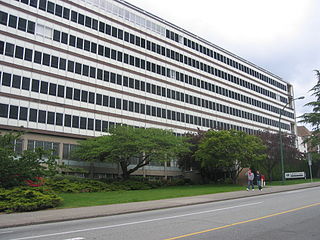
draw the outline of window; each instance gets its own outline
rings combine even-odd
[[[79,128],[79,117],[77,116],[72,116],[72,127],[75,128]]]
[[[63,8],[63,18],[67,19],[68,21],[70,17],[70,9],[66,8]]]
[[[29,114],[29,121],[34,122],[38,121],[37,120],[37,110],[35,109],[30,109]]]
[[[19,46],[16,46],[15,53],[15,57],[21,59],[23,59],[23,56],[24,48]]]
[[[51,56],[51,67],[58,68],[58,61],[59,61],[58,57],[54,56]]]
[[[70,35],[69,38],[69,45],[75,47],[76,45],[76,37],[72,35]]]
[[[0,117],[2,117],[7,118],[8,116],[8,106],[9,108],[8,104],[1,104],[0,102]]]
[[[62,126],[63,120],[63,114],[60,113],[56,113],[56,125],[61,126]]]
[[[6,43],[5,54],[7,56],[13,57],[14,51],[14,45],[10,43]]]
[[[47,1],[45,0],[40,0],[39,5],[39,9],[46,11],[46,9]]]
[[[10,109],[9,118],[12,119],[18,119],[18,106],[10,105]]]
[[[57,86],[56,84],[52,83],[50,83],[49,88],[49,94],[53,96],[56,96]]]
[[[74,100],[80,101],[80,90],[78,89],[74,89]]]
[[[50,55],[48,54],[43,53],[43,65],[50,66]]]
[[[3,73],[2,81],[2,85],[5,86],[9,86],[10,88],[11,84],[11,77],[12,75],[8,73]]]
[[[47,123],[48,124],[54,124],[55,117],[55,113],[53,112],[48,112]]]
[[[57,4],[55,6],[55,15],[60,16],[58,17],[62,17],[62,6]]]
[[[28,109],[25,107],[20,107],[19,118],[19,120],[25,120],[26,122],[28,114]]]
[[[82,25],[84,25],[84,15],[79,13],[78,16],[78,23]]]
[[[94,105],[95,98],[95,94],[93,92],[89,92],[89,103],[93,103]]]
[[[82,49],[83,49],[83,39],[79,38],[77,38],[77,48]]]
[[[94,130],[94,120],[90,118],[88,118],[88,130]]]
[[[12,86],[13,88],[17,88],[20,89],[21,83],[21,76],[15,75],[13,75]]]
[[[30,87],[30,78],[24,77],[22,79],[22,89],[27,90],[29,91]]]
[[[100,21],[99,24],[99,31],[103,33],[105,32],[105,23],[104,23]]]
[[[41,64],[42,54],[41,52],[35,51],[34,58],[34,62],[37,63]]]
[[[102,127],[101,129],[101,120],[97,120],[96,118],[95,123],[95,130],[97,131],[101,131]]]
[[[87,118],[81,117],[80,120],[80,129],[86,129],[87,125]]]
[[[16,28],[17,24],[17,17],[12,15],[10,15],[9,18],[9,27]]]
[[[64,97],[64,93],[65,89],[64,86],[60,85],[58,85],[58,96],[60,97]]]
[[[69,127],[71,127],[71,115],[66,114],[64,120],[64,126]]]
[[[0,11],[0,24],[7,25],[8,14],[4,12]]]
[[[40,93],[47,94],[48,94],[48,82],[41,81],[40,92]]]
[[[30,6],[37,8],[38,2],[38,0],[30,0]]]
[[[78,13],[72,10],[71,13],[71,21],[75,22],[76,24],[77,22],[77,17]]]
[[[18,27],[19,30],[26,31],[27,25],[27,20],[22,18],[19,18]]]
[[[60,58],[59,65],[59,69],[64,70],[66,70],[66,59]]]
[[[88,102],[88,91],[86,91],[82,90],[81,93],[81,101],[84,102]]]
[[[67,87],[66,90],[66,98],[68,99],[72,99],[73,97],[73,89],[69,87]]]
[[[32,61],[32,50],[27,48],[25,48],[24,60],[31,61]]]
[[[67,44],[68,42],[68,34],[63,32],[62,31],[61,38],[61,43]]]

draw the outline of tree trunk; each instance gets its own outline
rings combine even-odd
[[[120,162],[120,164],[122,172],[122,177],[125,181],[126,180],[130,178],[130,173],[128,171],[128,167],[126,163],[124,162]]]

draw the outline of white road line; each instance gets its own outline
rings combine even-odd
[[[82,232],[98,230],[112,228],[126,226],[137,224],[152,222],[165,220],[183,217],[202,214],[220,211],[233,209],[243,207],[255,205],[263,203],[261,200],[261,202],[257,202],[245,204],[229,207],[198,212],[191,213],[180,215],[172,216],[168,217],[158,218],[140,221],[113,225],[106,226],[93,228],[75,230],[73,231],[61,232],[49,234],[34,236],[11,239],[8,240],[21,240],[32,239],[48,237],[62,235],[77,233]]]
[[[78,237],[76,238],[64,239],[67,240],[82,240],[86,238]]]
[[[4,232],[0,232],[0,234],[12,233],[14,231],[6,231]]]

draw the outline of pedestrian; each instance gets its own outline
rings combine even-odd
[[[254,186],[253,182],[254,178],[254,174],[251,170],[250,168],[246,174],[248,179],[248,182],[247,191],[251,190],[250,189],[250,185],[252,189],[253,192],[254,190]]]
[[[259,190],[262,191],[261,179],[261,175],[259,171],[256,171],[256,179]]]
[[[265,187],[265,176],[261,174],[261,186],[264,187]]]

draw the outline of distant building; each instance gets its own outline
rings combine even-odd
[[[309,148],[308,149],[308,144],[304,142],[307,138],[311,136],[313,134],[304,126],[297,126],[297,146],[300,152],[305,153],[307,153]]]
[[[77,140],[103,135],[105,130],[117,124],[125,124],[138,127],[150,127],[172,129],[177,135],[206,129],[235,129],[251,133],[265,130],[277,133],[279,126],[279,115],[283,106],[289,103],[282,115],[281,130],[295,134],[296,127],[292,85],[279,77],[250,62],[187,31],[124,1],[116,0],[52,0],[8,0],[0,2],[0,81],[0,127],[1,131],[14,130],[23,130],[27,132],[17,144],[17,149],[32,149],[36,147],[53,148],[64,164],[86,166],[87,164],[70,160],[70,153]],[[137,174],[155,176],[173,176],[182,174],[175,162],[162,166],[147,166]],[[117,167],[110,165],[100,165],[99,169],[106,168],[111,174],[117,174]]]

